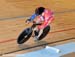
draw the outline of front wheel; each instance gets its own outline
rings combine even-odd
[[[32,29],[30,28],[28,28],[24,30],[19,36],[17,40],[18,45],[19,44],[23,44],[25,42],[31,37],[32,33]]]
[[[38,40],[43,40],[41,39],[45,38],[45,36],[49,33],[50,29],[50,28],[49,24],[46,28],[44,28],[43,32],[39,38]]]

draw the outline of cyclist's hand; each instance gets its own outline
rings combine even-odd
[[[33,21],[34,25],[36,22],[37,21]]]
[[[25,22],[29,24],[30,23],[30,19],[27,19]]]
[[[31,23],[29,22],[31,21],[26,21],[27,24]]]

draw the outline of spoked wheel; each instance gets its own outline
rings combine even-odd
[[[38,40],[42,40],[49,32],[50,30],[50,26],[46,26],[48,27],[44,28],[43,32],[39,38]]]
[[[23,44],[25,42],[31,37],[32,33],[32,29],[30,28],[28,28],[24,30],[19,36],[17,40],[18,45],[19,44]]]

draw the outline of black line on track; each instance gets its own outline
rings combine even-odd
[[[64,41],[72,40],[75,39],[75,37],[73,37],[71,38],[62,40],[51,42],[38,45],[37,45],[30,47],[17,50],[5,53],[1,54],[0,55],[1,56],[6,54],[10,54],[16,52],[26,50],[38,47],[46,45],[52,44]]]

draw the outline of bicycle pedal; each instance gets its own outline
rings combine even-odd
[[[34,39],[35,42],[39,42],[39,40],[35,38]]]

